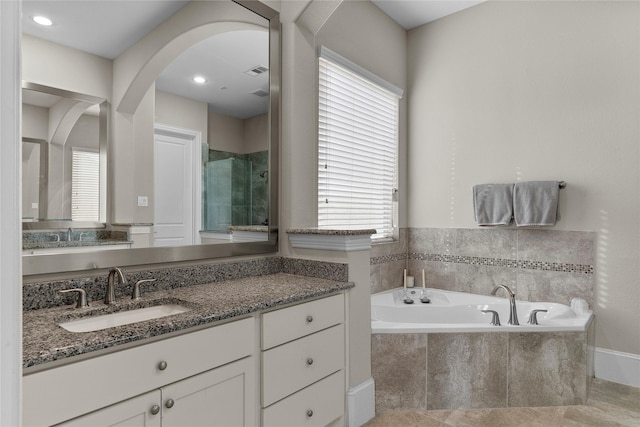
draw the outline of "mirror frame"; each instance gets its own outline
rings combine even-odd
[[[269,114],[268,118],[269,124],[269,211],[268,240],[252,242],[184,246],[137,248],[100,251],[90,251],[78,253],[23,254],[23,276],[57,273],[75,272],[96,269],[107,269],[115,266],[119,267],[138,266],[179,262],[208,260],[241,256],[276,253],[278,249],[278,208],[280,128],[280,94],[281,62],[280,23],[279,12],[256,0],[232,0],[236,3],[269,20]]]

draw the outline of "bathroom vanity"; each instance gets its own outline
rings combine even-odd
[[[82,311],[102,313],[105,309],[100,301],[87,309],[53,308],[25,312],[25,374],[23,378],[23,422],[24,426],[61,424],[67,426],[100,425],[136,425],[155,426],[212,425],[228,426],[345,425],[345,291],[352,287],[350,283],[280,273],[142,294],[145,302],[178,300],[191,310],[184,313],[92,332],[73,333],[62,328],[58,323]],[[139,302],[119,301],[123,309],[138,307]]]

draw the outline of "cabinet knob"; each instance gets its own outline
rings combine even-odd
[[[168,399],[165,403],[166,408],[172,408],[174,406],[175,402],[173,399]]]
[[[166,369],[167,367],[167,362],[165,361],[160,361],[158,365],[158,369],[162,371]]]
[[[310,410],[307,410],[306,414],[308,418],[311,418],[313,415],[313,410],[309,409]]]
[[[314,319],[313,320],[313,316],[309,315],[306,319],[307,323],[312,323]]]
[[[158,405],[153,405],[150,410],[150,413],[153,415],[157,415],[160,411],[160,406]]]
[[[315,361],[311,358],[308,358],[306,361],[307,365],[312,365],[314,362]]]

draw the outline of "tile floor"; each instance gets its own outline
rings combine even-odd
[[[560,427],[596,426],[597,427],[640,426],[640,389],[597,379],[593,380],[587,405],[544,407],[455,410],[408,411],[397,410],[387,411],[377,414],[375,418],[366,424],[365,427],[428,427],[432,426],[447,427],[451,426],[496,427],[519,427],[523,426]]]

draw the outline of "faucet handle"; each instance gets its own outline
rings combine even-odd
[[[486,313],[492,313],[492,319],[490,323],[492,325],[497,326],[501,326],[500,320],[499,319],[499,315],[497,311],[493,310],[481,310],[481,312]]]
[[[539,324],[537,318],[537,313],[542,312],[548,312],[548,310],[544,309],[535,309],[530,312],[529,318],[527,323],[533,325],[537,325]]]
[[[78,288],[73,288],[75,289],[61,290],[58,292],[65,293],[74,292],[78,292],[78,295],[76,304],[76,308],[85,308],[89,306],[88,302],[87,301],[86,294],[85,290]]]
[[[157,281],[155,280],[157,279],[154,278],[150,279],[143,279],[138,281],[134,284],[131,299],[136,300],[140,299],[140,285],[143,283]]]

